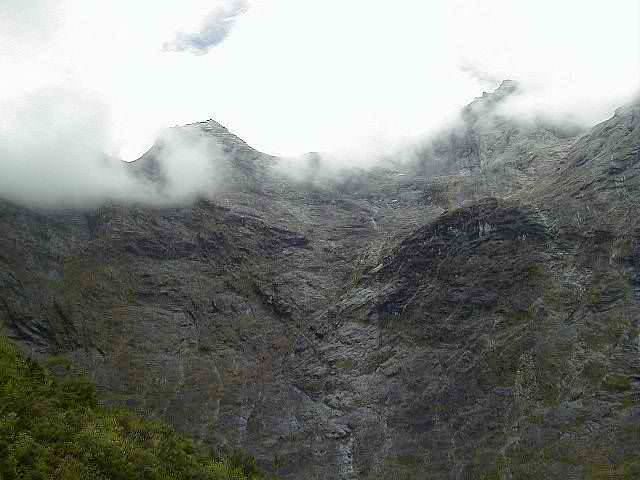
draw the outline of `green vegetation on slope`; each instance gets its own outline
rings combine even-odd
[[[262,477],[253,460],[236,454],[233,458],[218,459],[202,454],[192,442],[162,423],[143,420],[126,411],[114,411],[98,406],[93,385],[86,379],[75,377],[57,381],[51,373],[34,361],[22,355],[16,347],[0,336],[0,479],[102,479],[106,480],[133,479],[255,480]]]

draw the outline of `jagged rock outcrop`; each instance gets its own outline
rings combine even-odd
[[[510,105],[521,92],[518,83],[506,79],[495,92],[477,98],[462,110],[459,116],[452,124],[428,138],[418,150],[414,167],[418,173],[434,174],[444,172],[459,174],[473,174],[465,181],[473,183],[467,189],[467,198],[471,191],[476,192],[480,189],[483,195],[510,194],[527,187],[527,180],[549,165],[558,166],[575,138],[583,129],[567,120],[563,122],[549,117],[514,113]]]
[[[275,158],[259,153],[213,120],[175,129],[187,142],[211,142],[224,152],[219,171],[225,187],[182,207],[107,204],[96,210],[39,211],[0,201],[0,328],[35,356],[64,355],[96,381],[102,403],[128,406],[150,417],[163,417],[180,429],[222,448],[243,447],[283,478],[371,479],[393,478],[632,478],[639,475],[640,413],[640,228],[635,212],[640,154],[640,104],[620,108],[614,117],[577,138],[539,122],[521,124],[501,113],[500,107],[518,88],[508,82],[465,108],[459,125],[424,145],[424,165],[407,165],[403,174],[382,167],[317,184],[283,176]],[[162,189],[164,173],[158,160],[164,147],[162,139],[130,169]]]

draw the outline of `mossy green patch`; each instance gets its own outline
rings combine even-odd
[[[632,386],[631,383],[631,379],[629,376],[620,374],[609,374],[604,378],[603,385],[607,390],[612,391],[622,392],[630,390]]]
[[[341,370],[351,370],[355,368],[356,364],[354,360],[350,358],[342,358],[344,359],[340,359],[335,362],[335,367]]]
[[[209,454],[189,439],[178,434],[164,423],[141,419],[126,411],[114,411],[98,406],[94,385],[83,377],[69,377],[59,380],[36,362],[22,355],[12,343],[0,336],[0,479],[112,479],[116,480],[143,479],[163,480],[167,479],[242,480],[263,478],[252,458],[240,454],[223,458]]]
[[[370,373],[374,372],[378,367],[391,358],[395,354],[391,351],[376,351],[367,357],[365,367],[365,372]]]

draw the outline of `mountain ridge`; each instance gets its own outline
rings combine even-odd
[[[259,153],[213,120],[177,127],[197,136],[214,136],[226,151],[223,188],[188,205],[156,206],[111,203],[87,212],[41,212],[0,201],[0,322],[5,332],[38,357],[64,355],[97,383],[99,399],[108,406],[127,406],[150,418],[161,417],[204,442],[222,448],[244,447],[265,467],[285,478],[369,479],[374,478],[602,478],[610,472],[630,478],[640,473],[635,439],[640,433],[638,361],[640,349],[640,228],[633,212],[639,186],[640,104],[635,102],[581,135],[566,137],[535,123],[521,124],[484,110],[423,143],[400,174],[384,165],[332,179],[289,178],[275,167],[279,159]],[[149,166],[161,148],[161,140],[130,168],[160,184],[160,172]],[[496,97],[487,94],[474,102],[494,104],[516,88],[508,82]]]

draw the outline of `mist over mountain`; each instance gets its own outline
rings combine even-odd
[[[24,205],[49,208],[68,207],[96,207],[108,201],[155,205],[186,204],[199,197],[206,198],[230,186],[225,183],[238,170],[231,167],[243,158],[263,158],[262,167],[269,164],[282,176],[297,181],[313,178],[315,182],[331,183],[375,167],[401,169],[417,163],[433,173],[460,156],[459,148],[474,148],[467,143],[479,135],[501,135],[505,129],[521,134],[547,132],[550,138],[572,138],[587,130],[587,119],[577,111],[572,113],[532,106],[537,93],[525,84],[510,80],[503,82],[491,95],[486,92],[463,109],[418,134],[391,141],[370,139],[362,140],[357,146],[295,156],[275,157],[257,152],[214,120],[161,130],[153,146],[138,161],[127,164],[117,157],[109,108],[92,92],[63,88],[44,88],[3,104],[7,114],[0,126],[0,148],[4,157],[0,167],[0,185],[4,197]],[[484,162],[498,163],[508,161],[503,155],[518,155],[515,151],[502,152],[484,151],[484,144],[478,144],[475,162],[479,165]],[[436,151],[444,147],[450,158],[444,160]],[[443,146],[443,142],[461,142],[467,146]]]
[[[248,451],[264,470],[286,479],[508,478],[634,478],[640,475],[640,224],[636,213],[640,190],[640,104],[637,98],[619,106],[611,117],[595,125],[543,108],[527,108],[532,94],[523,83],[507,80],[424,133],[376,150],[313,152],[293,158],[263,154],[213,119],[164,130],[146,153],[130,164],[109,156],[109,119],[97,102],[65,92],[43,92],[23,104],[13,104],[14,120],[3,122],[0,134],[0,329],[34,359],[66,359],[72,371],[86,374],[97,385],[97,400],[105,407],[127,408],[149,419],[161,418],[203,445],[221,452]]]

